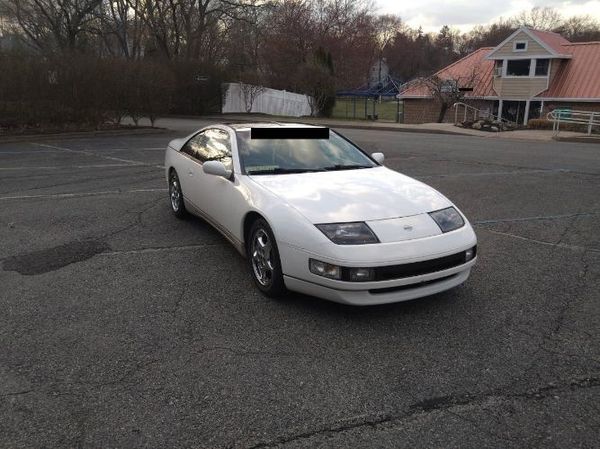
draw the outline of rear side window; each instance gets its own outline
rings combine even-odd
[[[220,129],[209,129],[199,133],[191,139],[188,142],[181,150],[201,163],[208,161],[221,161],[228,169],[232,169],[231,144],[229,133]]]

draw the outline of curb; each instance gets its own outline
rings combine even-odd
[[[145,128],[143,129],[134,129],[106,130],[74,132],[61,133],[43,134],[16,135],[12,136],[0,136],[0,143],[9,143],[24,142],[42,140],[63,140],[94,137],[102,137],[123,136],[151,134],[161,134],[171,131],[164,128]]]
[[[474,136],[471,134],[451,131],[432,129],[404,128],[385,126],[352,125],[340,124],[335,124],[321,123],[321,124],[330,128],[353,129],[369,130],[380,131],[391,131],[396,132],[415,133],[438,134],[445,135],[468,136]]]
[[[287,117],[277,120],[258,116],[245,119],[239,118],[229,118],[226,116],[180,116],[167,116],[170,118],[174,118],[206,120],[213,120],[222,122],[237,123],[254,122],[258,123],[265,122],[270,122],[295,123],[293,122],[315,125],[319,125],[326,126],[330,128],[351,129],[400,132],[415,133],[440,134],[445,135],[474,136],[468,133],[426,128],[407,128],[391,126],[377,126],[357,124],[335,123],[329,123],[325,121],[321,122],[304,122],[300,116],[297,121]]]
[[[580,136],[567,137],[555,136],[554,135],[553,140],[563,142],[586,143],[591,143],[600,144],[600,136],[594,136],[590,137],[584,136],[578,137]]]

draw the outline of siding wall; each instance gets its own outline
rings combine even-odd
[[[495,58],[501,57],[537,55],[550,55],[550,53],[535,41],[529,37],[526,33],[520,31],[513,39],[508,42],[503,46],[496,51],[493,56]],[[521,52],[513,52],[513,41],[527,41],[527,51]]]
[[[493,86],[496,93],[504,99],[526,99],[534,96],[547,89],[547,78],[531,78],[527,77],[509,78],[503,78],[499,77],[494,79]]]
[[[551,59],[550,62],[550,81],[549,86],[551,85],[554,80],[557,73],[563,64],[568,64],[569,60],[555,59]]]

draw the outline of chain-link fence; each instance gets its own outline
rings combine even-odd
[[[369,97],[356,97],[336,97],[336,102],[333,111],[332,118],[355,120],[373,120],[395,122],[403,122],[403,103],[394,97],[381,97],[377,98]]]

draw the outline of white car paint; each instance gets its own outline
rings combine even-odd
[[[367,169],[275,175],[244,175],[241,170],[234,129],[224,125],[215,125],[201,129],[215,128],[223,130],[230,134],[234,173],[230,179],[205,173],[200,163],[180,151],[187,141],[196,134],[170,142],[165,157],[167,181],[171,168],[178,172],[187,210],[204,218],[232,242],[241,254],[245,255],[244,223],[249,214],[259,214],[269,223],[278,244],[285,284],[288,289],[347,304],[366,305],[403,301],[433,294],[459,285],[467,279],[476,258],[452,268],[414,276],[371,282],[350,282],[325,278],[309,272],[309,257],[344,267],[378,267],[406,264],[449,256],[475,247],[478,239],[463,213],[465,226],[444,234],[427,213],[454,205],[446,197],[425,184],[382,166]],[[328,239],[314,224],[365,221],[382,243],[359,245],[338,245]],[[382,288],[395,290],[371,293]],[[309,126],[292,124],[283,126]]]

